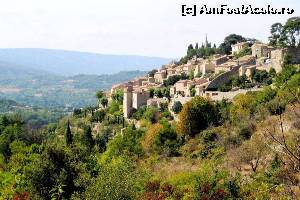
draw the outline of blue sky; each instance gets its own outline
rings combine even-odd
[[[175,58],[184,55],[187,44],[204,41],[207,32],[209,41],[219,44],[229,33],[236,33],[247,37],[256,38],[266,42],[271,24],[284,21],[293,16],[300,16],[300,0],[281,0],[263,1],[259,0],[243,1],[245,5],[250,3],[254,6],[264,6],[269,4],[275,7],[289,7],[295,9],[295,13],[291,15],[256,15],[234,15],[230,16],[225,15],[187,17],[181,17],[181,4],[206,4],[210,6],[225,4],[235,6],[241,5],[242,1],[235,0],[223,1],[175,0],[53,0],[0,0],[0,36],[0,48],[41,48],[60,49],[112,54],[124,54],[169,57]]]

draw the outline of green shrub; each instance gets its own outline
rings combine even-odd
[[[172,109],[172,111],[177,114],[182,110],[182,106],[181,102],[177,101],[173,104]]]

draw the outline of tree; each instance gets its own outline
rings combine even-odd
[[[271,36],[269,38],[269,44],[273,46],[276,46],[280,44],[280,40],[283,29],[283,25],[280,23],[276,23],[271,26]]]
[[[213,104],[207,99],[202,97],[196,96],[198,97],[195,97],[190,101],[184,104],[182,109],[180,113],[179,114],[179,121],[177,124],[177,132],[182,135],[186,135],[193,136],[197,134],[202,130],[208,127],[209,125],[218,123],[218,118],[219,118],[217,110],[214,104]]]
[[[265,143],[264,142],[264,138],[261,136],[257,134],[256,134],[252,136],[251,140],[245,141],[239,148],[235,154],[237,156],[236,161],[238,161],[238,163],[245,163],[250,165],[253,172],[256,172],[257,169],[260,165],[267,151],[267,147]]]
[[[180,101],[176,101],[173,105],[172,107],[172,111],[177,114],[182,110],[182,105]]]
[[[92,121],[95,122],[102,122],[104,120],[106,113],[104,110],[98,110],[100,111],[96,111],[92,117]]]
[[[157,122],[158,118],[158,112],[159,112],[157,108],[155,107],[150,107],[146,108],[146,110],[143,115],[143,118],[146,119],[152,123],[153,123]]]
[[[230,109],[230,114],[231,122],[234,123],[239,123],[239,124],[244,121],[245,122],[249,121],[249,120],[252,116],[255,110],[256,103],[256,99],[252,96],[248,94],[238,94],[234,99],[233,104]]]
[[[253,79],[255,82],[260,83],[271,84],[272,82],[271,78],[270,77],[268,72],[264,70],[260,71],[261,70],[255,70],[253,75]]]
[[[72,144],[73,140],[73,138],[70,127],[70,123],[68,119],[67,126],[67,128],[65,134],[66,143],[68,146]]]
[[[154,74],[159,71],[156,69],[152,70],[148,73],[149,78],[150,77],[154,77]]]
[[[104,96],[104,92],[100,90],[96,92],[96,98],[99,99],[103,98]]]
[[[96,138],[95,142],[99,148],[100,150],[100,152],[102,152],[106,151],[107,145],[107,144],[112,137],[113,137],[112,130],[109,128],[105,128],[102,132],[102,133],[97,135]]]
[[[243,36],[235,34],[230,34],[229,36],[225,37],[224,42],[220,44],[219,49],[221,53],[226,54],[230,54],[231,52],[231,45],[237,44],[237,43],[241,42],[245,42],[246,40]]]
[[[300,39],[299,35],[300,31],[300,17],[291,17],[293,18],[289,18],[283,28],[283,34],[287,36],[285,41],[288,46],[293,47],[299,47],[300,45]]]
[[[133,165],[128,158],[124,158],[120,157],[122,158],[114,159],[111,163],[107,163],[102,166],[97,177],[93,179],[91,184],[88,187],[85,193],[87,199],[110,200],[129,200],[138,199],[137,195],[141,187],[140,188],[141,181],[139,177],[139,171],[135,170]]]
[[[82,114],[82,110],[80,109],[75,108],[73,111],[73,115],[77,116]]]
[[[150,98],[153,98],[154,97],[154,93],[155,89],[154,88],[150,88],[149,90],[149,94]]]
[[[103,108],[106,108],[108,104],[108,99],[105,97],[104,97],[100,99],[100,102]]]
[[[234,53],[234,57],[237,59],[247,55],[251,55],[252,53],[252,49],[248,47],[245,47],[238,52],[236,52]]]
[[[109,142],[108,145],[107,151],[105,153],[109,159],[110,158],[120,156],[121,154],[125,155],[134,156],[140,157],[144,153],[141,145],[141,139],[143,135],[143,131],[139,130],[136,130],[134,126],[128,126],[123,132],[123,134],[119,134],[114,137],[114,139]]]
[[[107,98],[105,96],[104,92],[100,90],[96,92],[96,97],[97,99],[99,104],[100,104],[104,107],[106,107],[108,102]]]
[[[275,78],[276,76],[276,71],[272,66],[269,71],[269,74],[271,78]]]
[[[270,45],[274,46],[285,47],[299,47],[300,43],[299,32],[300,34],[300,17],[293,17],[288,19],[286,23],[283,25],[279,23],[276,23],[271,26],[271,36],[269,37]]]
[[[154,91],[154,96],[156,96],[158,98],[162,98],[163,96],[162,92],[160,88],[156,88]]]
[[[92,131],[90,126],[86,126],[88,127],[85,127],[84,131],[83,140],[84,144],[90,149],[94,146],[94,140],[92,136]]]
[[[168,123],[165,123],[162,129],[160,129],[158,134],[155,138],[153,146],[153,149],[157,152],[161,154],[165,154],[169,156],[174,156],[178,154],[178,149],[181,144],[180,140],[177,136],[175,129]]]
[[[145,134],[145,135],[141,143],[144,150],[148,151],[152,149],[153,147],[153,143],[154,145],[155,140],[161,129],[163,129],[163,125],[162,125],[158,123],[154,124],[150,125],[150,126]]]
[[[119,103],[123,103],[123,99],[124,93],[122,89],[119,89],[115,91],[112,95],[112,99],[119,102]]]

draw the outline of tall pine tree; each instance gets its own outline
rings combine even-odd
[[[73,140],[73,138],[70,127],[70,123],[68,119],[67,127],[65,135],[66,143],[68,146],[72,144]]]

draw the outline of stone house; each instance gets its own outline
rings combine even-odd
[[[183,66],[183,71],[187,74],[189,74],[190,71],[194,71],[195,67],[195,65],[190,63],[186,64]]]
[[[251,48],[252,50],[252,56],[254,56],[256,58],[266,57],[269,58],[271,57],[271,51],[272,51],[276,48],[266,45],[267,44],[258,43],[254,43]]]
[[[216,66],[226,63],[229,59],[227,55],[222,55],[218,54],[214,56],[212,62],[215,66]]]
[[[129,118],[131,115],[133,110],[136,109],[137,109],[144,105],[147,105],[147,101],[150,97],[150,93],[148,91],[141,89],[137,90],[133,90],[133,86],[131,85],[128,86],[124,88],[123,108],[123,113],[125,118]]]
[[[164,81],[167,77],[167,71],[165,70],[160,70],[154,74],[154,78],[156,83],[163,83],[163,79]]]
[[[148,77],[147,79],[142,81],[142,86],[147,86],[152,84],[156,82],[155,81],[154,77]]]
[[[116,91],[120,89],[123,90],[126,85],[126,83],[121,83],[123,84],[117,84],[112,86],[110,93],[111,94],[115,93]]]
[[[230,71],[235,65],[236,67],[236,63],[234,62],[229,62],[225,63],[216,67],[215,70],[215,74],[221,74],[221,73]]]
[[[202,95],[205,91],[206,88],[209,83],[209,80],[207,79],[201,78],[197,80],[196,79],[194,83],[195,85],[195,92],[196,90],[195,96],[202,96]]]
[[[173,96],[177,94],[181,95],[182,96],[189,96],[190,94],[189,88],[193,83],[193,81],[189,80],[180,80],[176,82],[170,89],[170,95]]]
[[[285,57],[288,56],[290,60],[291,63],[295,64],[299,64],[300,62],[300,48],[287,48],[283,49],[279,49],[271,50],[270,53],[270,58],[261,57],[261,58],[256,59],[257,67],[257,69],[261,70],[265,70],[268,71],[272,68],[274,68],[277,73],[281,71],[283,66]]]
[[[196,76],[201,73],[203,75],[207,73],[214,73],[215,71],[216,66],[212,61],[206,60],[201,64],[200,65],[196,65],[194,71],[194,75]]]
[[[133,80],[133,85],[136,86],[142,86],[144,81],[148,81],[148,78],[146,77],[140,77]]]
[[[232,45],[231,46],[232,50],[232,54],[237,53],[243,49],[244,48],[248,47],[250,45],[246,42],[242,42]]]
[[[167,78],[168,78],[177,74],[176,71],[176,69],[174,68],[169,68],[165,71],[167,71]]]
[[[168,99],[164,98],[150,98],[152,99],[148,99],[147,102],[147,106],[153,106],[159,108],[161,108],[161,105],[164,103],[168,103]]]

